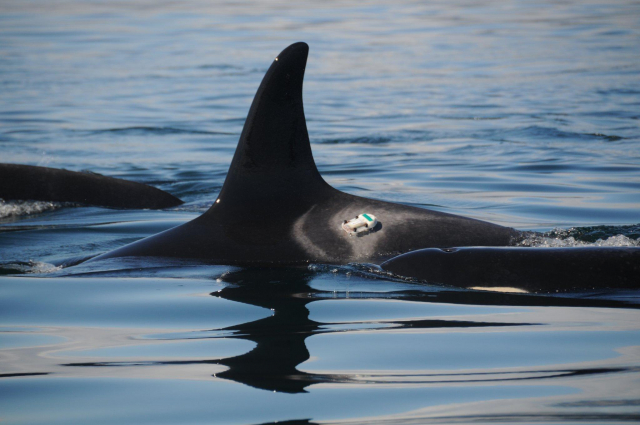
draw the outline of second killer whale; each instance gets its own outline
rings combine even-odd
[[[96,257],[92,261],[118,257],[164,257],[202,260],[209,263],[237,265],[293,265],[311,263],[345,264],[355,262],[382,263],[382,268],[399,275],[420,278],[429,277],[417,263],[423,264],[439,255],[430,251],[403,257],[402,261],[385,261],[416,250],[475,246],[474,257],[490,263],[498,251],[500,264],[492,269],[503,270],[514,259],[512,267],[528,263],[530,271],[543,269],[546,257],[553,257],[553,249],[544,253],[514,246],[530,233],[478,220],[430,210],[355,196],[337,190],[324,181],[313,159],[305,118],[302,95],[303,81],[309,47],[301,42],[289,46],[276,57],[262,80],[251,106],[224,184],[217,198],[209,210],[192,221]],[[614,288],[618,253],[608,248],[594,248],[585,256],[578,252],[562,254],[573,259],[569,268],[561,261],[552,261],[560,283],[578,268],[598,263],[600,251],[606,260],[601,266],[601,272],[582,284],[589,287],[605,286]],[[341,227],[341,222],[364,212],[374,213],[378,220],[376,227],[362,236],[349,236]],[[499,272],[486,278],[490,286],[514,286],[514,275]],[[465,253],[449,257],[458,261],[441,262],[441,275],[454,267],[465,267]],[[639,259],[640,248],[627,248],[624,261]],[[640,282],[625,283],[624,287],[640,287]],[[490,247],[513,247],[492,252]],[[454,279],[442,282],[460,286]],[[603,275],[613,277],[602,282]],[[474,286],[466,282],[463,286]]]
[[[67,202],[113,208],[150,209],[159,209],[175,207],[181,205],[183,201],[170,194],[155,187],[140,183],[106,176],[91,172],[79,172],[38,166],[6,163],[0,163],[0,198],[6,201],[21,200],[30,200],[54,202]]]

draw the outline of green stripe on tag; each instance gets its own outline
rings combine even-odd
[[[367,220],[371,222],[373,221],[371,217],[366,214],[362,214],[362,216],[366,218]]]

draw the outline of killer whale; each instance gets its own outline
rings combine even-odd
[[[289,46],[276,57],[261,82],[251,106],[224,184],[216,200],[207,212],[187,223],[96,257],[92,261],[116,257],[164,257],[198,259],[220,264],[300,264],[312,262],[343,264],[354,262],[378,262],[419,248],[481,245],[488,246],[504,246],[516,243],[523,234],[514,229],[455,215],[355,196],[337,190],[324,181],[314,162],[305,119],[302,94],[304,74],[309,50],[307,44],[300,42]],[[342,222],[364,212],[375,214],[379,224],[371,231],[359,236],[350,236],[341,227]]]
[[[55,202],[70,202],[98,206],[117,208],[146,209],[158,209],[174,207],[183,204],[181,200],[172,195],[157,188],[143,184],[87,172],[76,172],[63,169],[17,164],[1,163],[0,168],[0,198],[6,200],[31,200]]]
[[[640,247],[581,247],[559,248],[505,247],[462,247],[445,249],[429,248],[410,252],[393,258],[382,263],[381,268],[396,275],[409,277],[434,283],[466,288],[500,290],[510,290],[515,289],[528,292],[567,292],[594,289],[640,289]]]

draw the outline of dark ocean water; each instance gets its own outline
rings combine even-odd
[[[589,423],[640,422],[640,293],[586,291],[566,294],[510,294],[463,290],[395,279],[359,263],[340,267],[322,264],[300,269],[253,269],[182,262],[123,259],[61,267],[186,222],[207,210],[222,186],[254,93],[273,58],[291,42],[306,41],[311,47],[304,88],[305,110],[316,163],[327,182],[348,193],[443,211],[544,233],[525,242],[533,246],[640,246],[640,3],[632,1],[318,2],[0,1],[0,161],[91,171],[155,185],[187,201],[184,206],[162,211],[119,210],[35,202],[0,202],[0,420],[10,424],[220,423],[224,424],[299,423]]]

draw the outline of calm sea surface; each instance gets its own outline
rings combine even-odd
[[[399,280],[361,264],[337,267],[324,263],[301,269],[253,269],[172,261],[120,259],[62,267],[186,222],[207,210],[221,189],[254,93],[273,58],[290,43],[304,40],[311,46],[303,96],[315,160],[326,181],[339,189],[357,195],[434,209],[544,233],[526,242],[531,246],[640,245],[640,2],[630,1],[231,2],[0,0],[0,161],[90,171],[151,184],[186,200],[184,206],[164,211],[118,210],[34,202],[0,202],[0,421],[10,424],[319,423],[584,423],[640,422],[640,292],[587,292],[568,294],[506,294],[456,289]]]

